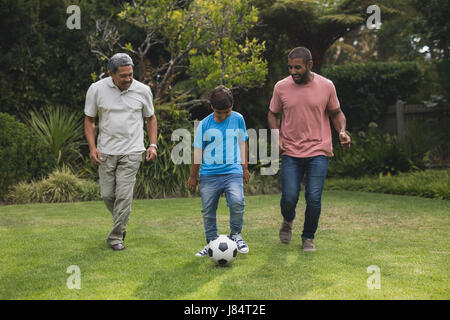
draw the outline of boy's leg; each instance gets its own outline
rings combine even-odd
[[[213,239],[217,238],[218,234],[217,227],[216,214],[218,203],[220,196],[223,192],[223,177],[220,175],[210,176],[206,176],[200,175],[200,192],[202,203],[202,213],[204,225],[206,241],[207,243]]]
[[[231,174],[227,176],[226,180],[224,183],[224,189],[226,196],[227,205],[230,210],[230,230],[231,234],[236,234],[241,233],[243,225],[243,218],[245,209],[244,192],[243,180],[243,176],[239,174]]]
[[[235,241],[239,252],[245,254],[249,252],[248,246],[242,237],[241,233],[243,225],[243,218],[245,205],[243,187],[243,179],[242,175],[236,174],[228,174],[224,186],[225,184],[225,190],[227,202],[227,205],[230,209],[230,236],[233,241]]]

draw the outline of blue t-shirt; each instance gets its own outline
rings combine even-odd
[[[210,176],[211,175],[230,174],[234,173],[243,174],[239,144],[246,141],[248,138],[244,119],[242,115],[232,110],[231,115],[222,122],[216,122],[212,113],[201,121],[198,125],[193,145],[194,147],[204,150],[203,155],[202,164],[200,170],[200,175]]]

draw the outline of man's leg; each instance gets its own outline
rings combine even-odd
[[[328,167],[328,158],[324,156],[317,156],[308,160],[306,168],[307,172],[307,179],[305,191],[306,206],[304,228],[302,236],[303,239],[313,239],[318,226],[319,219],[321,212],[321,198]]]
[[[296,214],[296,206],[298,202],[299,195],[301,188],[301,181],[303,176],[302,159],[291,157],[286,155],[282,155],[281,174],[281,180],[282,194],[280,202],[281,212],[283,220],[279,234],[280,241],[286,244],[290,242],[292,235],[292,224]]]
[[[107,243],[111,246],[118,244],[123,244],[123,239],[131,210],[131,206],[133,198],[133,192],[136,179],[136,175],[142,160],[142,154],[131,154],[129,155],[120,156],[117,163],[116,176],[115,201],[114,200],[113,219],[114,225],[107,239]]]
[[[217,238],[218,234],[216,215],[216,213],[220,196],[223,192],[223,178],[221,175],[211,176],[206,176],[200,175],[200,192],[202,204],[202,208],[201,210],[203,218],[206,241],[208,244],[208,242]]]

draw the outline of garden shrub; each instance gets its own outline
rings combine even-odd
[[[410,170],[424,169],[426,166],[426,158],[427,148],[414,147],[414,140],[407,144],[403,144],[399,143],[396,137],[380,131],[375,123],[371,123],[367,132],[361,131],[357,134],[351,134],[352,142],[350,150],[344,150],[337,142],[333,149],[334,153],[334,157],[330,159],[328,174],[330,176],[347,176],[355,178],[367,175],[393,175],[402,172],[406,172]]]
[[[22,123],[18,121],[11,115],[4,113],[0,113],[0,201],[13,186],[13,185],[21,181],[27,181],[41,178],[50,172],[55,166],[56,160],[52,155],[48,147],[44,144]]]
[[[9,193],[7,198],[8,202],[15,204],[34,203],[57,203],[66,202],[85,201],[100,200],[100,188],[98,183],[93,181],[80,179],[78,176],[74,175],[68,167],[63,166],[62,168],[54,170],[47,178],[29,183],[25,182],[21,182],[14,186],[13,190]]]
[[[341,106],[347,118],[347,129],[351,131],[360,130],[367,127],[370,122],[378,122],[382,114],[386,111],[389,106],[394,104],[397,99],[401,99],[406,100],[408,95],[412,93],[418,88],[422,78],[422,74],[416,62],[372,62],[358,65],[354,63],[337,66],[329,66],[323,70],[323,75],[333,81]]]
[[[402,195],[418,196],[446,200],[450,200],[450,173],[450,169],[440,170],[428,169],[430,170],[401,173],[395,176],[368,177],[368,176],[357,179],[349,178],[335,178],[327,179],[325,183],[325,190],[338,190],[361,191],[383,193]]]

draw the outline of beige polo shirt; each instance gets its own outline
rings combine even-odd
[[[91,84],[86,94],[85,115],[92,117],[99,116],[99,130],[97,142],[97,148],[102,154],[118,155],[122,155],[141,152],[146,150],[144,144],[144,118],[151,117],[154,113],[154,108],[152,100],[152,93],[150,87],[134,79],[128,90],[121,91],[115,84],[110,76]]]

